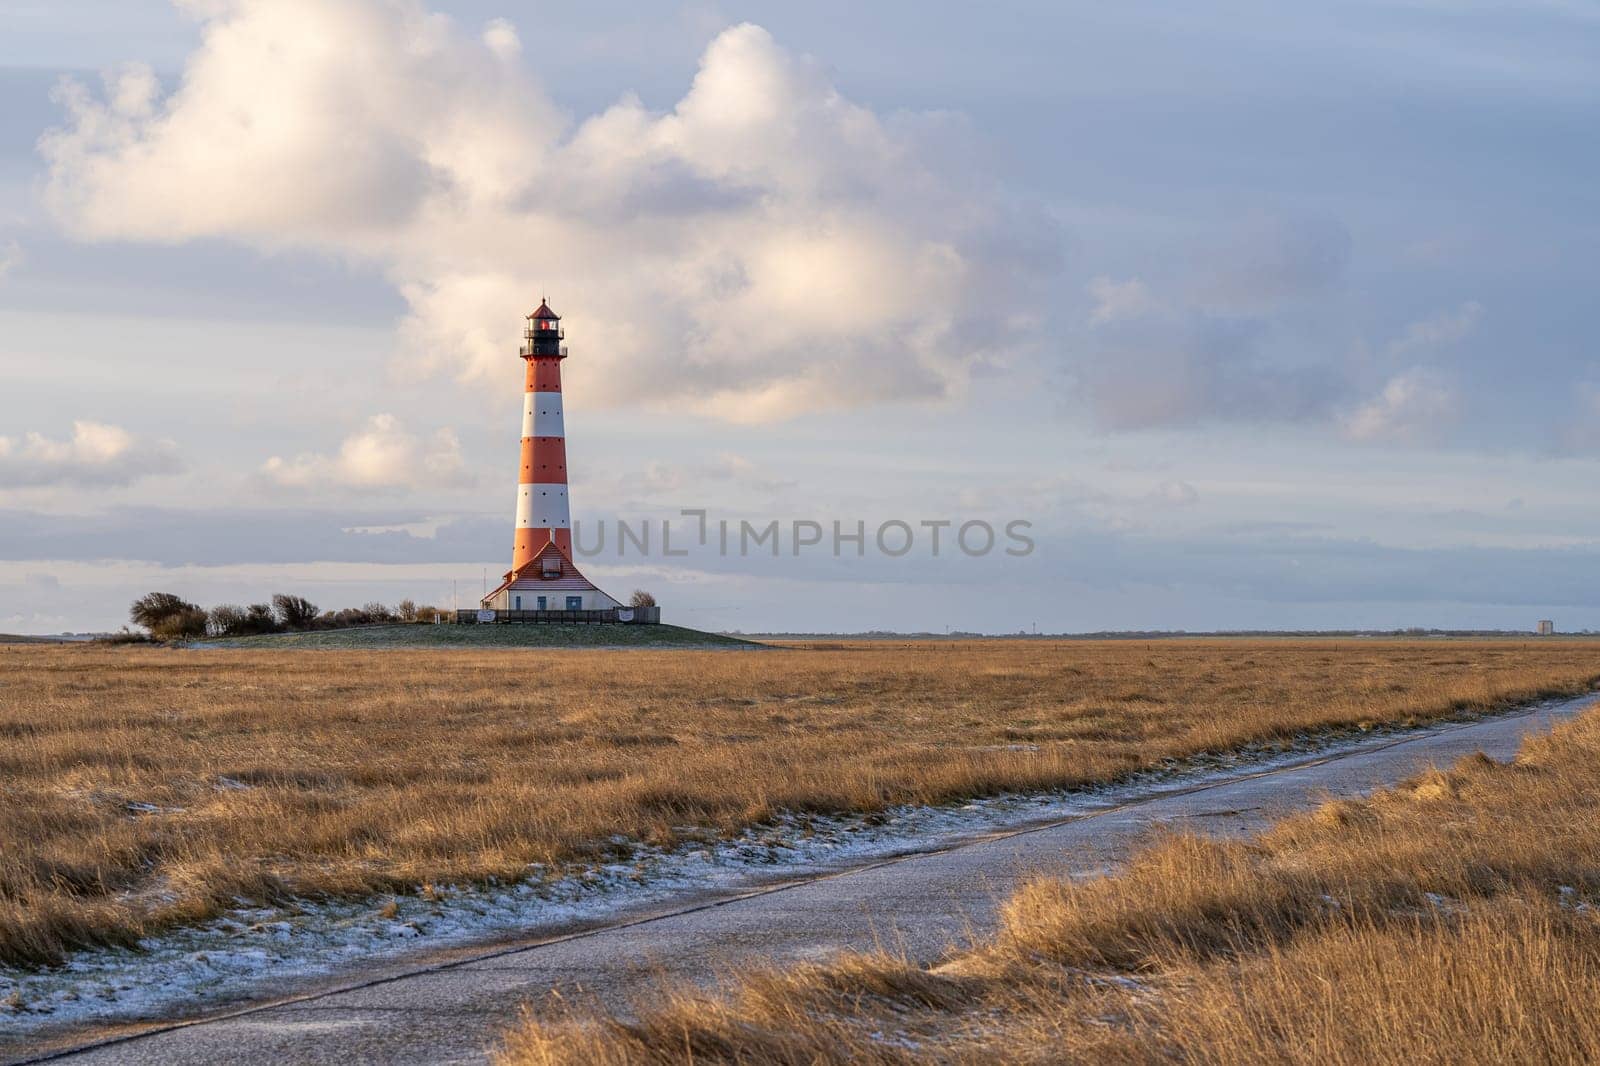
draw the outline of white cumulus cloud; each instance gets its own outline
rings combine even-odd
[[[472,483],[463,461],[459,440],[451,429],[441,428],[425,439],[411,432],[392,414],[382,413],[370,417],[361,429],[345,438],[336,454],[303,453],[291,459],[273,456],[262,465],[261,472],[271,483],[285,488],[306,489],[337,487],[374,491],[424,487],[454,487]]]
[[[977,158],[960,121],[936,115],[881,116],[841,96],[815,64],[786,52],[759,26],[737,25],[713,39],[687,92],[669,112],[650,111],[632,96],[574,126],[563,118],[531,76],[513,25],[498,19],[474,37],[413,0],[212,0],[190,7],[202,23],[201,42],[170,95],[146,68],[128,67],[97,92],[69,81],[60,92],[68,122],[40,140],[51,171],[45,194],[54,213],[80,238],[170,241],[223,236],[261,247],[309,246],[378,263],[410,304],[402,330],[410,371],[504,384],[514,377],[519,320],[544,287],[571,329],[570,381],[589,403],[650,404],[751,422],[884,400],[945,398],[959,393],[973,364],[1000,362],[1037,328],[1036,278],[1055,253],[1032,212],[1012,204],[963,160]]]
[[[1376,396],[1347,413],[1343,423],[1344,434],[1350,439],[1363,442],[1413,440],[1435,436],[1459,415],[1459,399],[1456,388],[1437,372],[1417,366],[1391,378]]]
[[[176,473],[184,468],[173,442],[138,437],[117,426],[85,420],[74,421],[71,438],[56,441],[34,431],[20,437],[0,436],[0,487],[36,487],[58,485],[122,486],[146,476]]]

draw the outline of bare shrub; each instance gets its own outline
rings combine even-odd
[[[245,611],[236,605],[226,604],[219,604],[209,610],[208,630],[209,635],[222,637],[243,635],[245,631],[244,626]]]
[[[657,602],[653,594],[643,589],[635,589],[631,594],[629,602],[630,606],[637,608],[657,606]]]
[[[266,604],[254,604],[246,607],[224,604],[212,608],[209,613],[209,623],[207,629],[209,635],[221,637],[233,637],[257,635],[278,632],[280,627],[271,607]]]
[[[155,633],[160,628],[170,628],[174,620],[201,610],[199,606],[184,600],[176,594],[161,592],[151,592],[135,600],[130,607],[130,621]]]
[[[335,611],[326,611],[316,620],[315,629],[336,629],[378,624],[391,624],[398,620],[397,614],[384,604],[372,602],[357,608],[346,608]]]
[[[280,627],[271,606],[263,603],[256,603],[249,606],[246,610],[246,624],[252,634],[272,633],[279,631]]]
[[[319,612],[317,606],[307,599],[298,595],[276,594],[272,598],[272,610],[279,626],[284,629],[294,631],[312,628],[318,617]]]
[[[197,606],[191,606],[183,610],[165,617],[155,623],[151,628],[151,635],[162,640],[187,640],[205,637],[209,620],[207,611]]]
[[[395,612],[385,604],[374,601],[364,605],[359,609],[360,615],[366,624],[377,624],[394,622],[398,619]]]

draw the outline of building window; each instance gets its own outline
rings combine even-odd
[[[582,596],[568,596],[566,599],[567,610],[582,610]]]

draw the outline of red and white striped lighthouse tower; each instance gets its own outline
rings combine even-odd
[[[573,562],[567,461],[560,368],[567,354],[559,316],[542,300],[537,310],[528,315],[520,355],[526,363],[519,472],[512,566],[500,586],[482,600],[483,608],[514,612],[581,611],[611,610],[619,603],[587,580]]]
[[[532,561],[539,550],[552,539],[564,555],[571,556],[570,520],[560,368],[567,352],[561,341],[564,337],[559,318],[543,299],[538,309],[528,316],[521,353],[526,365],[521,444],[521,459],[512,568],[514,572]]]

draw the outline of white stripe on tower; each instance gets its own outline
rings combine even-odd
[[[570,529],[569,508],[566,483],[535,483],[519,485],[516,528],[547,529]]]
[[[525,393],[524,429],[523,436],[564,438],[564,422],[561,391],[541,391]]]
[[[528,412],[533,418],[533,437],[566,437],[566,425],[562,415],[562,392],[558,389],[554,392],[529,392],[528,397]]]

